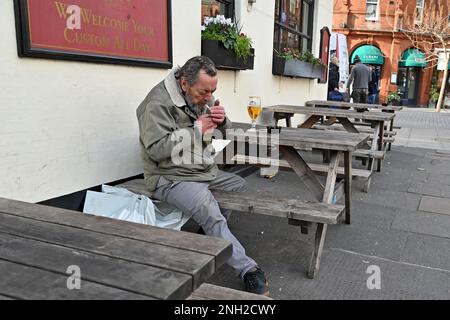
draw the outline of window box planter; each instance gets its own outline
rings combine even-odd
[[[226,49],[220,41],[210,40],[202,40],[201,45],[201,49],[202,55],[209,57],[216,65],[217,69],[232,70],[253,70],[254,64],[254,49],[251,49],[253,55],[246,58],[248,59],[238,59],[233,51]]]
[[[308,62],[296,60],[287,60],[279,57],[273,56],[273,64],[272,73],[275,75],[294,77],[301,78],[320,79],[326,71],[326,68],[323,66],[313,64]]]
[[[400,106],[402,104],[401,101],[397,100],[393,100],[389,102],[388,101],[388,105],[395,106]],[[404,105],[407,105],[406,101]]]

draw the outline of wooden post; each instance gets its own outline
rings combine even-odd
[[[352,156],[351,152],[347,151],[345,152],[344,153],[344,186],[345,192],[344,190],[345,196],[345,223],[350,225],[351,221],[351,193],[352,171]]]
[[[313,253],[310,261],[310,265],[307,274],[308,278],[313,279],[314,277],[317,273],[319,269],[323,248],[325,241],[325,237],[327,229],[327,224],[318,223],[316,232],[315,236],[315,240]]]

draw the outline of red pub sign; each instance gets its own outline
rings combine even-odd
[[[170,68],[172,63],[170,19],[170,0],[15,0],[19,55],[23,56],[65,59],[139,65]]]

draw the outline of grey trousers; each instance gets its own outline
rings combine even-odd
[[[237,175],[219,170],[216,179],[210,182],[192,182],[178,181],[172,182],[162,177],[159,182],[157,188],[153,194],[155,198],[173,205],[182,210],[184,215],[187,215],[199,224],[203,229],[206,235],[218,237],[230,241],[233,247],[231,257],[227,263],[234,269],[242,280],[245,273],[257,265],[255,261],[246,255],[245,250],[229,229],[226,221],[232,210],[221,210],[210,189],[239,192],[245,191],[246,187],[246,183],[244,179]]]
[[[368,90],[366,89],[354,89],[352,95],[354,104],[355,103],[368,103]],[[357,109],[357,112],[361,112],[368,111],[368,109]]]

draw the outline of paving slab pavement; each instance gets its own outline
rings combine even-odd
[[[446,190],[449,176],[438,173],[445,168],[450,172],[450,161],[433,162],[426,156],[429,149],[412,148],[395,146],[384,161],[392,164],[384,166],[385,171],[375,174],[370,192],[366,194],[358,188],[358,180],[353,183],[353,216],[351,225],[340,224],[329,226],[319,273],[314,280],[308,279],[306,273],[312,249],[313,232],[307,235],[301,234],[299,228],[287,224],[285,219],[234,212],[229,222],[230,228],[241,241],[249,254],[263,267],[270,281],[271,296],[276,299],[381,299],[450,299],[450,215],[419,210],[422,201],[438,190]],[[308,194],[292,173],[282,172],[271,181],[259,177],[258,172],[246,179],[252,189],[257,191],[262,183],[273,184],[273,193],[302,198]],[[208,282],[242,290],[242,283],[228,266],[223,266]],[[381,274],[381,289],[367,289],[368,266],[379,266]]]
[[[450,112],[446,110],[439,114],[426,110],[404,109],[396,118],[397,124],[402,126],[392,147],[383,162],[382,171],[374,174],[369,194],[362,191],[363,181],[353,179],[352,225],[341,224],[329,226],[319,272],[315,279],[307,279],[306,273],[311,253],[314,227],[308,235],[301,234],[299,228],[287,224],[285,219],[234,212],[228,222],[231,230],[243,244],[248,254],[256,260],[265,271],[269,279],[271,296],[275,299],[299,300],[306,299],[343,299],[348,300],[368,299],[381,300],[450,299],[450,213],[450,153]],[[263,179],[256,173],[246,178],[251,190],[258,192],[263,184],[272,184],[273,195],[280,195],[303,199],[312,199],[308,192],[293,173],[281,172],[272,180]],[[243,285],[230,267],[224,266],[210,279],[211,283],[242,290]],[[369,268],[379,268],[381,276],[381,289],[368,289]],[[321,161],[320,153],[307,154],[308,161]],[[353,161],[354,167],[361,167],[361,161]]]

